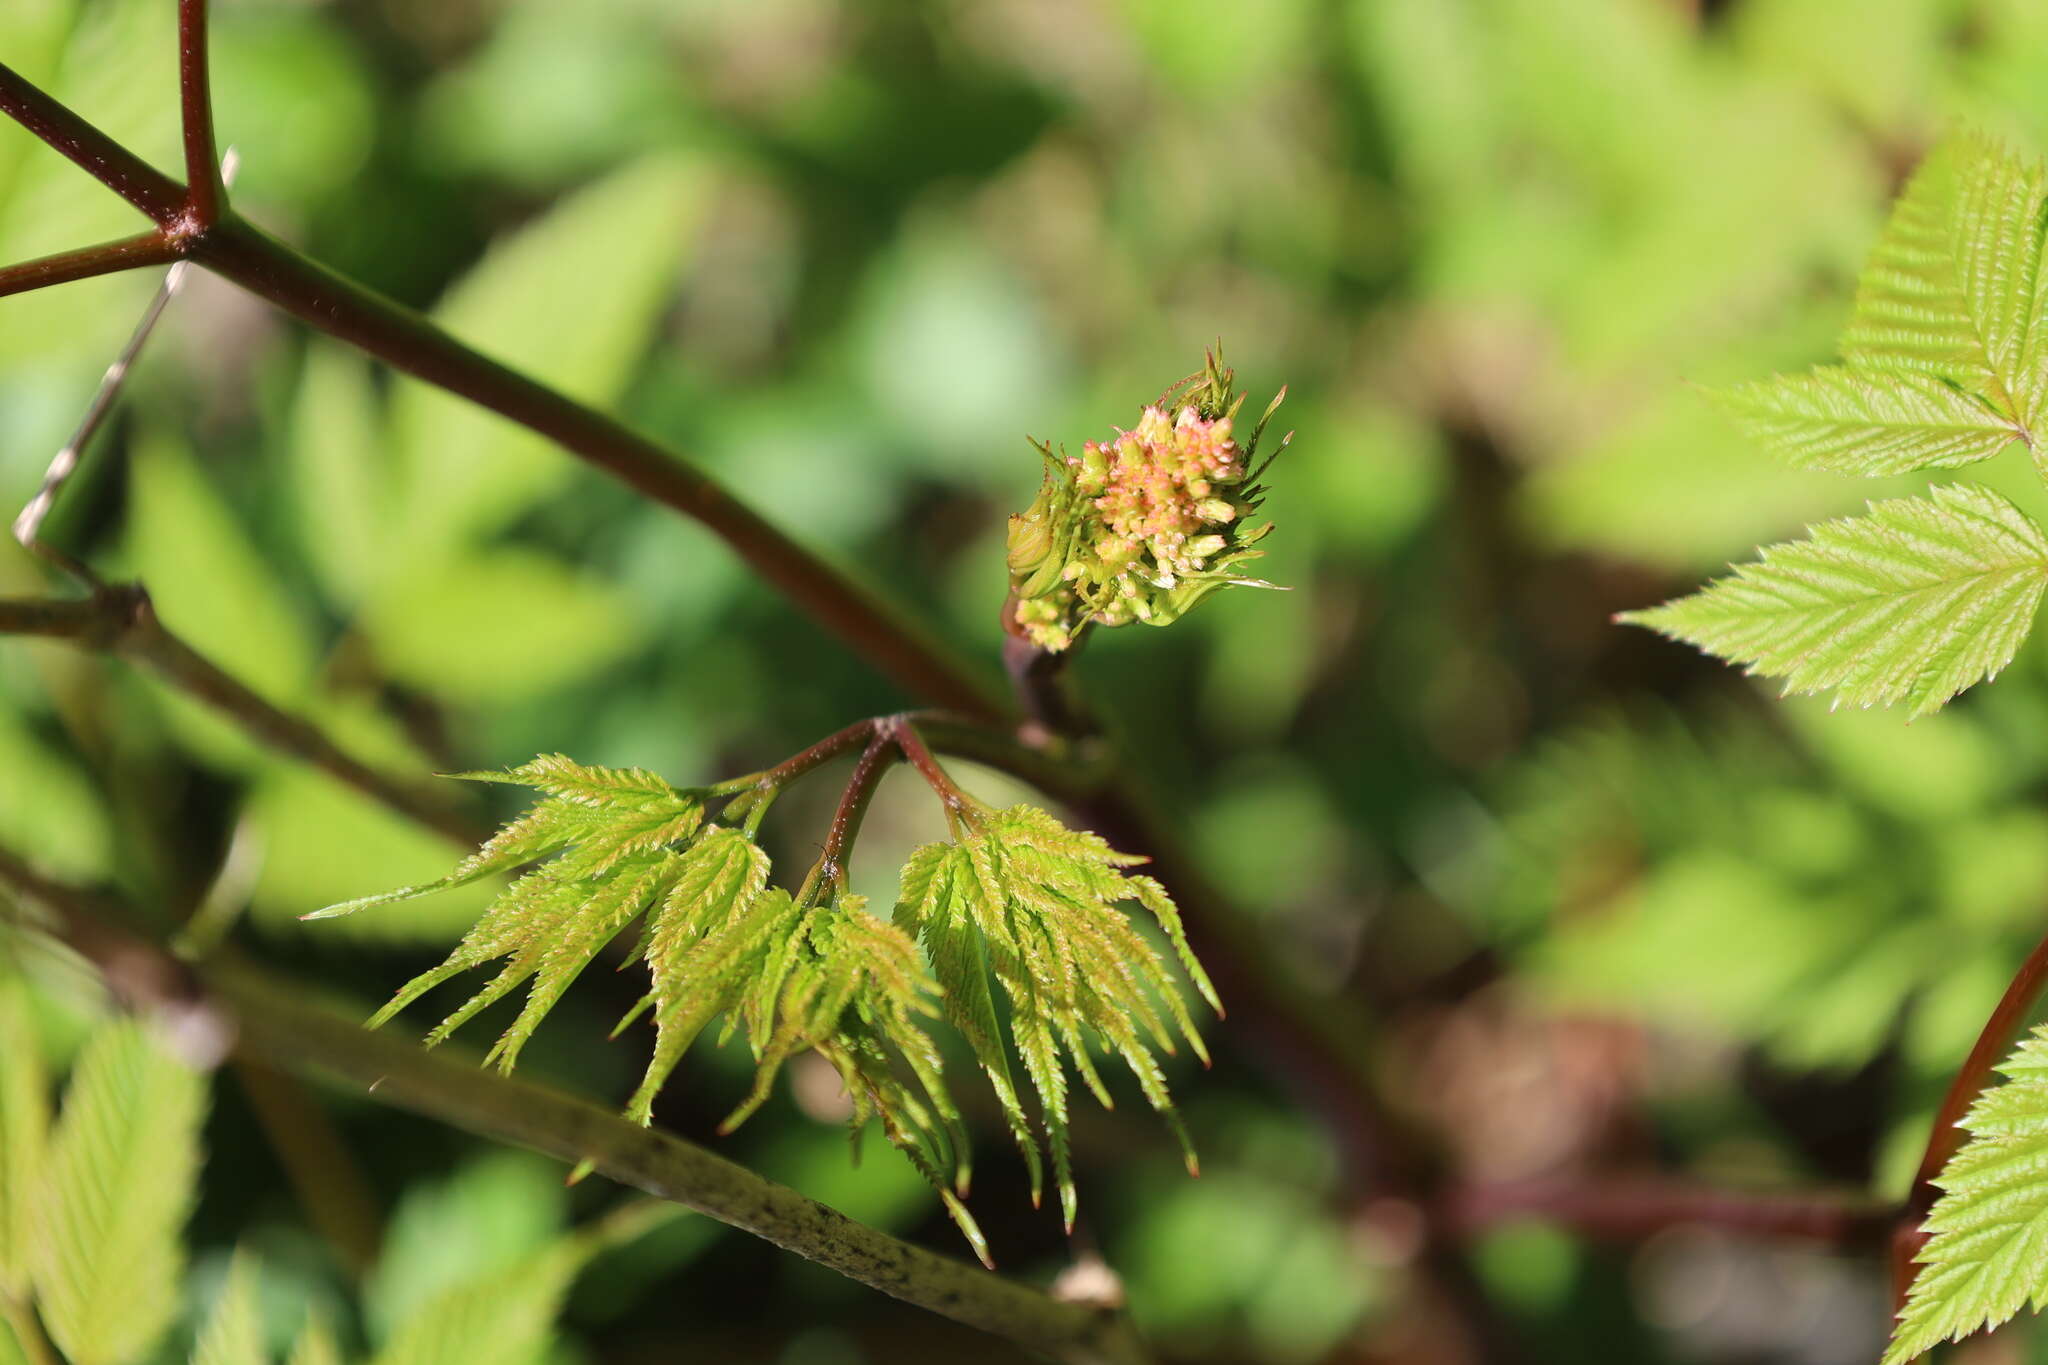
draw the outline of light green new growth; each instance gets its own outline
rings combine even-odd
[[[1619,618],[1699,646],[1765,675],[1784,678],[1788,694],[1838,689],[1837,703],[1865,706],[1908,702],[1916,715],[1932,712],[1961,690],[2005,667],[2025,637],[2048,581],[2048,537],[2009,501],[1981,487],[1958,485],[1934,490],[1932,496],[1873,503],[1869,516],[1832,521],[1813,528],[1811,539],[1767,548],[1760,559],[1692,596]]]
[[[1035,1200],[1043,1187],[1035,1141],[1012,1081],[995,1011],[991,977],[1008,1003],[1010,1031],[1037,1096],[1066,1224],[1071,1229],[1077,1203],[1068,1155],[1067,1065],[1106,1108],[1114,1103],[1089,1054],[1089,1043],[1122,1058],[1181,1143],[1190,1172],[1198,1170],[1195,1155],[1173,1107],[1153,1048],[1172,1055],[1176,1029],[1206,1064],[1207,1054],[1181,993],[1160,954],[1117,905],[1134,899],[1153,915],[1198,991],[1220,1013],[1216,994],[1187,943],[1177,910],[1157,881],[1123,871],[1144,859],[1116,853],[1098,836],[1068,829],[1041,810],[1020,805],[1003,810],[965,809],[956,817],[957,842],[918,849],[905,870],[895,922],[924,940],[944,993],[948,1017],[970,1043],[998,1095],[1010,1127],[1032,1168]]]
[[[377,1026],[436,985],[465,970],[504,960],[495,977],[427,1035],[436,1044],[490,1003],[531,981],[529,1000],[487,1058],[508,1071],[543,1017],[592,958],[636,918],[645,922],[626,964],[646,963],[651,986],[618,1027],[650,1012],[657,1036],[649,1066],[625,1113],[642,1125],[682,1056],[714,1021],[724,1020],[721,1041],[743,1030],[757,1065],[754,1085],[722,1125],[729,1132],[764,1104],[785,1061],[813,1050],[836,1070],[849,1098],[855,1139],[871,1119],[930,1184],[983,1262],[990,1260],[984,1238],[963,1203],[972,1174],[966,1135],[926,1021],[944,1016],[961,1032],[994,1087],[1003,1114],[1030,1167],[1035,1202],[1044,1188],[1038,1141],[1009,1068],[1012,1042],[1039,1099],[1040,1119],[1068,1227],[1077,1204],[1068,1146],[1067,1067],[1108,1107],[1112,1102],[1089,1048],[1122,1058],[1181,1142],[1191,1173],[1196,1159],[1170,1100],[1156,1053],[1174,1053],[1176,1032],[1207,1063],[1206,1049],[1166,960],[1119,906],[1133,901],[1151,915],[1198,992],[1215,1007],[1218,999],[1189,946],[1176,908],[1158,881],[1126,870],[1139,862],[1027,805],[997,811],[974,803],[937,775],[957,841],[918,849],[904,870],[894,925],[876,918],[826,863],[797,894],[769,886],[770,864],[746,825],[705,823],[702,800],[713,793],[735,797],[724,816],[758,811],[773,794],[752,777],[712,789],[680,790],[646,771],[591,768],[551,755],[502,774],[470,775],[536,787],[543,799],[440,881],[350,902],[307,917],[343,914],[424,894],[546,858],[503,890],[444,963],[403,986],[369,1022]]]
[[[270,1365],[257,1294],[256,1263],[240,1251],[234,1257],[226,1281],[199,1334],[190,1365]]]
[[[591,768],[552,754],[503,773],[460,774],[466,779],[507,782],[538,788],[545,797],[524,816],[505,827],[443,879],[329,907],[306,918],[325,918],[455,887],[547,857],[553,861],[518,878],[498,897],[443,964],[409,982],[370,1021],[378,1026],[433,987],[470,968],[506,958],[498,974],[428,1035],[429,1045],[440,1042],[477,1013],[530,980],[526,1006],[490,1051],[490,1059],[509,1072],[534,1030],[573,980],[620,930],[667,897],[690,865],[676,850],[700,831],[704,810],[698,793],[676,789],[649,771]]]
[[[1920,1264],[1883,1365],[1903,1365],[1940,1342],[2008,1321],[2026,1303],[2038,1311],[2048,1300],[2048,1026],[2041,1026],[1998,1068],[2009,1080],[1983,1093],[1961,1122],[1971,1140],[1951,1159],[1935,1182],[1943,1191],[1923,1226],[1931,1237],[1915,1258]]]
[[[141,1023],[114,1018],[91,1035],[74,1069],[54,1131],[36,1205],[30,1254],[35,1297],[52,1341],[71,1365],[124,1365],[143,1360],[177,1315],[183,1257],[180,1234],[192,1197],[205,1092],[201,1077],[163,1052]]]
[[[1733,388],[1716,396],[1755,439],[1794,466],[1876,477],[1973,463],[2023,441],[2047,474],[2034,433],[2048,386],[2048,336],[2040,264],[2048,213],[2048,174],[1980,135],[1953,137],[1930,155],[1900,198],[1863,274],[1852,318],[1841,340],[1842,364]],[[1862,706],[1907,702],[1916,716],[1931,711],[2008,663],[2031,626],[2048,572],[2048,538],[2017,506],[1981,488],[1958,486],[1874,505],[1868,517],[1828,522],[1692,596],[1617,619],[1650,627],[1785,682],[1788,693],[1838,689],[1837,701]]]
[[[526,1005],[486,1058],[509,1072],[527,1040],[573,980],[625,926],[645,917],[642,937],[627,961],[647,963],[651,989],[619,1027],[651,1009],[658,1039],[645,1077],[626,1108],[629,1118],[650,1124],[654,1099],[688,1048],[714,1019],[725,1019],[725,1038],[743,1027],[758,1065],[755,1086],[723,1126],[731,1130],[764,1103],[784,1060],[813,1049],[834,1066],[852,1098],[854,1131],[875,1117],[888,1138],[937,1189],[949,1212],[985,1262],[986,1242],[960,1200],[968,1169],[957,1110],[942,1085],[939,1053],[915,1019],[939,1014],[925,994],[934,991],[910,938],[864,911],[862,898],[842,895],[830,904],[798,903],[787,891],[768,888],[769,860],[744,830],[704,822],[701,793],[677,789],[649,772],[588,767],[554,754],[500,774],[461,775],[537,787],[543,799],[439,881],[333,906],[307,918],[344,914],[457,886],[543,857],[553,859],[513,880],[442,964],[409,982],[368,1022],[379,1026],[429,990],[465,970],[504,960],[496,975],[426,1036],[430,1046],[521,985],[532,982]]]

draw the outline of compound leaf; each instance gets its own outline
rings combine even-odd
[[[1932,490],[1931,496],[1873,503],[1867,516],[1830,521],[1813,528],[1809,539],[1766,548],[1761,558],[1689,597],[1617,618],[1682,640],[1764,675],[1786,679],[1786,692],[1837,691],[1837,703],[1866,706],[1907,702],[1916,716],[1933,711],[1966,687],[1993,675],[2009,662],[2026,634],[2048,581],[2048,537],[2007,499],[1982,487],[1958,485]]]

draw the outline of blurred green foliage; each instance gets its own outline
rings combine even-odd
[[[1661,1167],[1704,1178],[1903,1187],[1939,1090],[2040,926],[2048,875],[2048,641],[2037,635],[2003,678],[1923,721],[1782,703],[1709,661],[1607,624],[1810,522],[1926,481],[1852,482],[1779,468],[1693,391],[1828,360],[1853,277],[1900,176],[1953,120],[2048,149],[2048,10],[2027,0],[769,0],[217,1],[220,126],[244,157],[237,195],[257,220],[551,382],[617,409],[986,660],[998,646],[1003,520],[1038,483],[1027,433],[1072,444],[1109,434],[1220,336],[1249,389],[1291,385],[1264,572],[1292,593],[1226,595],[1176,629],[1099,640],[1077,667],[1219,876],[1319,990],[1370,995],[1462,1169],[1491,1180]],[[124,414],[49,528],[74,553],[147,582],[167,623],[259,688],[396,770],[485,768],[556,750],[699,783],[761,766],[900,698],[757,584],[711,538],[503,425],[374,368],[203,279],[179,301]],[[439,872],[449,849],[317,773],[287,766],[139,673],[49,645],[0,644],[0,842],[181,918],[209,892],[247,901],[244,946],[365,999],[446,952],[489,888],[307,934],[297,914]],[[1076,1125],[1089,1225],[1149,1333],[1177,1359],[1345,1360],[1402,1311],[1396,1245],[1341,1206],[1327,1134],[1226,1023],[1215,1073],[1173,1076],[1205,1163],[1198,1183],[1135,1115]],[[1876,1351],[1884,1319],[1875,1277],[1814,1258],[1774,1261],[1771,1312],[1739,1293],[1741,1257],[1699,1240],[1615,1252],[1516,1224],[1482,1242],[1478,1271],[1546,1359],[1851,1361]],[[759,1247],[686,1221],[637,1300],[588,1282],[570,1299],[595,1359],[942,1360],[985,1348]],[[554,1176],[365,1105],[336,1112],[393,1227],[367,1316],[383,1323],[465,1257],[509,1255],[562,1225]],[[171,7],[156,0],[12,0],[0,9],[0,56],[166,167],[176,164]],[[25,500],[141,306],[151,281],[117,276],[0,304],[0,506]],[[893,1161],[848,1168],[832,1105],[799,1069],[732,1154],[882,1227],[947,1241],[934,1201]],[[208,1183],[193,1236],[217,1272],[257,1214],[277,1229],[264,1273],[335,1279],[244,1102],[222,1099],[208,1142],[249,1159]],[[58,157],[0,136],[0,258],[12,260],[133,230],[127,210]],[[617,1102],[643,1060],[601,1040],[625,988],[585,981],[535,1041],[530,1064]],[[975,1208],[1006,1271],[1048,1271],[1069,1254],[986,1113]],[[710,1052],[683,1068],[662,1121],[702,1137],[731,1100],[745,1061]],[[930,828],[886,789],[863,839],[881,879]],[[791,796],[768,836],[807,861],[825,813]],[[2023,461],[1998,461],[1983,479],[2032,510],[2043,496]],[[0,593],[40,591],[38,570],[0,547]]]

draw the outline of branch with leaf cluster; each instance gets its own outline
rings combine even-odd
[[[1068,1228],[1078,1200],[1068,1152],[1068,1070],[1107,1107],[1114,1102],[1090,1055],[1091,1042],[1125,1062],[1197,1167],[1154,1053],[1174,1053],[1178,1036],[1206,1061],[1206,1048],[1162,956],[1117,904],[1142,907],[1199,993],[1219,1005],[1163,885],[1127,870],[1139,862],[1031,807],[990,808],[958,788],[906,715],[854,725],[774,768],[708,787],[678,789],[648,770],[593,768],[553,754],[504,772],[461,776],[534,788],[540,800],[442,879],[337,905],[307,918],[351,914],[523,868],[443,964],[407,983],[369,1022],[376,1027],[455,974],[503,961],[495,975],[427,1036],[430,1047],[522,985],[528,999],[486,1058],[509,1073],[534,1030],[582,970],[630,924],[643,923],[629,961],[647,964],[651,987],[618,1028],[651,1014],[657,1036],[645,1077],[626,1107],[628,1118],[650,1124],[655,1098],[690,1045],[716,1020],[745,1033],[757,1064],[756,1084],[721,1127],[729,1132],[763,1104],[781,1064],[800,1051],[815,1051],[835,1068],[851,1100],[854,1137],[871,1120],[934,1188],[982,1261],[991,1263],[986,1241],[964,1203],[972,1177],[966,1134],[926,1020],[943,1017],[968,1044],[1042,1193],[1041,1132]],[[846,877],[852,847],[882,775],[898,760],[914,768],[941,802],[953,839],[910,855],[892,924],[873,917]],[[835,756],[858,751],[820,857],[794,889],[770,886],[771,862],[754,837],[780,792]],[[1025,1112],[1008,1060],[1014,1047],[1038,1100],[1038,1124]]]

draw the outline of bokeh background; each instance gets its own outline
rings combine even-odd
[[[886,590],[995,670],[1004,520],[1037,486],[1029,434],[1072,444],[1107,433],[1220,340],[1257,406],[1283,381],[1296,442],[1275,472],[1268,575],[1293,591],[1225,593],[1171,632],[1131,628],[1092,643],[1078,670],[1213,871],[1316,992],[1365,992],[1391,1021],[1410,1101],[1449,1134],[1448,1160],[1485,1181],[1663,1170],[1736,1185],[1903,1191],[1938,1094],[2042,922],[2048,874],[2048,636],[1991,685],[1921,722],[1787,701],[1684,649],[1608,623],[1818,519],[1904,487],[1777,469],[1692,388],[1826,360],[1891,193],[1941,129],[1959,121],[2048,148],[2048,5],[1986,0],[218,0],[217,107],[247,213],[315,254],[685,451],[795,533]],[[182,298],[49,536],[109,574],[141,578],[168,624],[262,690],[399,770],[480,768],[556,750],[697,783],[756,768],[900,697],[760,586],[711,537],[548,449],[202,280]],[[208,903],[247,951],[368,1002],[437,958],[480,904],[465,893],[308,927],[305,910],[440,872],[449,849],[317,773],[283,764],[135,671],[60,647],[0,641],[0,841],[175,920]],[[1187,1181],[1163,1132],[1121,1110],[1082,1130],[1083,1237],[1123,1278],[1137,1321],[1173,1360],[1287,1362],[1418,1359],[1398,1252],[1338,1204],[1329,1137],[1226,1025],[1216,1071],[1175,1073],[1206,1173]],[[1857,1363],[1875,1358],[1886,1308],[1876,1266],[1692,1231],[1596,1248],[1535,1222],[1496,1227],[1474,1245],[1479,1274],[1540,1360]],[[220,1084],[195,1244],[215,1270],[237,1241],[263,1249],[273,1300],[324,1299],[362,1337],[407,1285],[475,1274],[612,1196],[418,1121],[329,1097],[367,1214],[388,1221],[387,1267],[361,1301],[301,1207],[247,1095]],[[690,1221],[612,1257],[571,1300],[559,1361],[754,1360],[800,1365],[1008,1357],[996,1348],[710,1223]],[[163,165],[176,166],[172,8],[165,0],[6,0],[0,56]],[[0,303],[0,504],[26,500],[152,285],[123,276]],[[952,1250],[951,1232],[915,1176],[879,1147],[851,1168],[830,1094],[803,1077],[722,1149],[862,1219]],[[134,230],[125,206],[19,131],[0,131],[0,258],[13,260]],[[629,1090],[643,1043],[603,1041],[630,987],[595,979],[576,988],[529,1052],[532,1070],[612,1100]],[[975,1205],[1006,1270],[1049,1275],[1070,1252],[991,1127]],[[692,1057],[665,1099],[664,1122],[703,1139],[744,1083],[737,1049]],[[864,838],[857,882],[876,898],[934,817],[893,782]],[[809,860],[830,790],[779,805],[772,827],[786,867]],[[2037,475],[2010,453],[1982,478],[2038,509]],[[1953,1357],[1983,1365],[2034,1358],[2019,1327]],[[11,543],[0,549],[0,593],[47,586]]]

